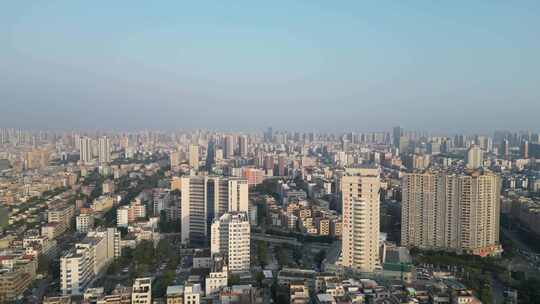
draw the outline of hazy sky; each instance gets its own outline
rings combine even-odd
[[[467,131],[486,131],[496,128],[540,130],[540,1],[364,1],[135,1],[58,1],[4,1],[0,9],[0,126],[32,128],[82,128],[99,129],[186,128],[259,129],[271,125],[278,129],[342,131],[347,130],[384,130],[398,123],[408,129]]]

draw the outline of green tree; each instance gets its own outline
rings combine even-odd
[[[255,275],[255,281],[257,282],[257,286],[260,287],[262,287],[263,283],[262,285],[264,279],[264,275],[262,271],[258,271]]]
[[[281,269],[283,266],[287,266],[289,264],[289,260],[285,249],[278,245],[274,247],[274,252],[276,256],[277,261]]]
[[[107,270],[107,274],[109,275],[113,275],[119,273],[120,271],[121,266],[120,265],[121,262],[119,258],[118,260],[113,261],[108,267]]]
[[[237,275],[233,274],[229,276],[228,281],[228,286],[231,286],[240,284],[240,277]]]
[[[540,285],[540,279],[536,278],[531,278],[519,282],[519,284],[515,287],[518,291],[519,303],[531,303],[535,304],[540,303],[540,288],[538,288]]]
[[[257,211],[257,222],[260,227],[266,223],[267,213],[267,206],[263,203],[262,202],[256,205]]]
[[[167,269],[172,270],[176,270],[180,262],[180,256],[174,253],[170,255],[170,257],[169,261],[167,265]]]
[[[159,224],[158,223],[160,232],[164,233],[169,232],[170,232],[168,228],[168,223],[166,215],[166,213],[163,209],[160,213]]]
[[[492,303],[492,294],[490,286],[489,285],[481,288],[479,294],[479,298],[482,302],[483,303]]]
[[[259,265],[263,268],[267,265],[268,257],[268,246],[266,242],[262,241],[257,241],[256,244],[257,259],[259,263]]]
[[[301,261],[303,256],[302,247],[294,247],[293,252],[293,258],[295,261],[299,266],[301,265]]]
[[[136,277],[139,277],[147,275],[150,273],[151,268],[149,264],[144,264],[144,263],[142,264],[136,264],[136,268],[135,273]]]
[[[277,279],[278,278],[275,278],[272,284],[270,289],[272,298],[274,303],[285,304],[289,303],[290,302],[290,298],[287,293],[287,291],[283,290],[283,288],[279,286]]]
[[[158,243],[156,249],[156,254],[159,260],[160,261],[161,261],[167,258],[172,255],[172,249],[170,244],[168,240],[164,239],[161,239]]]
[[[324,260],[326,257],[326,251],[323,249],[322,249],[315,255],[314,260],[318,269],[320,270],[322,268],[322,264]]]
[[[134,251],[133,255],[136,265],[143,265],[141,264],[151,265],[155,263],[155,257],[153,243],[154,242],[145,240],[140,242]]]
[[[166,292],[167,287],[172,284],[175,278],[175,272],[171,270],[167,271],[161,276],[156,279],[153,284],[152,291],[152,297],[155,298],[160,298],[164,296]]]
[[[37,272],[41,274],[47,275],[49,272],[51,266],[51,262],[50,258],[43,254],[39,254],[38,259],[38,267]]]

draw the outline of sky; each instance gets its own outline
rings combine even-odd
[[[97,130],[188,129],[254,130],[271,126],[279,130],[312,131],[381,131],[398,124],[407,129],[439,131],[484,132],[495,129],[540,130],[540,1],[477,0],[473,1],[318,1],[138,1],[134,0],[96,1],[28,1],[4,1],[0,10],[0,126],[34,129],[86,129]]]

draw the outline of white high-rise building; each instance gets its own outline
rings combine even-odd
[[[402,219],[401,240],[402,246],[416,247],[424,249],[430,249],[445,250],[484,256],[500,253],[499,238],[500,185],[500,179],[497,175],[490,172],[483,172],[476,171],[472,172],[459,174],[443,172],[433,172],[406,174],[402,181],[403,196],[402,201]]]
[[[198,243],[204,243],[207,238],[207,202],[206,177],[181,177],[181,239],[182,243],[189,243],[193,242]]]
[[[110,140],[108,137],[104,136],[99,139],[98,146],[99,144],[98,151],[98,159],[100,164],[107,164],[111,162],[111,149]]]
[[[122,206],[117,209],[117,227],[128,227],[129,223],[129,206]]]
[[[379,218],[380,200],[379,193],[380,185],[379,168],[347,168],[345,174],[341,180],[343,222],[342,231],[342,266],[364,272],[372,272],[378,263],[379,255]]]
[[[74,134],[73,136],[74,146],[75,150],[79,150],[80,152],[81,145],[80,147],[81,141],[81,136],[77,134]]]
[[[230,159],[234,157],[234,137],[231,135],[226,135],[224,139],[224,158],[226,159]]]
[[[195,144],[191,144],[190,146],[189,144],[189,164],[193,169],[198,170],[199,168],[199,146]]]
[[[91,162],[93,158],[92,145],[92,139],[87,137],[80,137],[79,140],[80,157],[80,161],[85,164],[89,163]]]
[[[116,229],[117,228],[112,227],[108,228],[107,227],[108,234],[107,232],[108,242],[108,249],[109,253],[108,254],[110,255],[111,248],[110,245],[112,241],[112,251],[114,258],[118,258],[122,256],[122,245],[121,232]]]
[[[243,157],[247,156],[248,152],[248,137],[245,135],[243,135],[239,137],[239,154],[242,158]]]
[[[170,158],[169,156],[171,169],[173,169],[178,166],[178,165],[180,162],[180,152],[176,150],[174,150],[170,152]]]
[[[109,227],[111,228],[92,230],[87,233],[87,237],[102,238],[106,241],[106,246],[104,247],[104,251],[106,247],[106,256],[107,262],[110,262],[113,258],[117,258],[121,256],[121,233],[115,227]]]
[[[145,278],[137,278],[134,282],[132,287],[132,291],[131,304],[152,304],[152,278],[147,277]]]
[[[93,254],[90,248],[86,247],[76,247],[60,258],[60,289],[64,295],[79,295],[83,293],[85,288],[90,284],[94,277],[94,267]]]
[[[105,230],[93,231],[89,231],[86,238],[75,245],[73,249],[61,257],[60,262],[60,287],[63,294],[68,295],[80,295],[93,279],[107,267],[113,259],[121,255],[121,244],[120,233],[114,228],[109,228]]]
[[[226,258],[228,269],[232,272],[245,272],[250,270],[250,225],[247,213],[243,212],[231,212],[223,215],[214,221],[211,228],[211,250],[212,254],[222,254]]]
[[[99,155],[99,139],[93,139],[92,137],[91,142],[91,151],[92,159],[94,159],[98,157]]]
[[[245,179],[229,179],[228,184],[228,189],[229,193],[228,198],[229,203],[228,206],[228,212],[234,211],[239,212],[249,212],[249,202],[248,195],[249,191],[248,186],[248,181]]]
[[[466,164],[467,168],[472,169],[477,169],[483,166],[483,154],[482,150],[479,146],[475,145],[471,145],[467,151],[466,160]]]
[[[249,195],[247,181],[246,179],[200,176],[185,176],[180,178],[181,206],[181,220],[182,224],[181,237],[183,243],[195,242],[198,243],[207,243],[210,225],[214,219],[219,217],[229,211],[242,211],[247,212],[249,207]]]
[[[218,162],[223,160],[224,158],[224,150],[220,148],[216,148],[218,149],[215,149],[215,161]]]
[[[89,213],[81,213],[80,215],[76,217],[76,228],[77,232],[84,233],[86,233],[94,227],[94,218],[93,214]]]

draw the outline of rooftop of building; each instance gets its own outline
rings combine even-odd
[[[178,295],[180,295],[184,293],[184,286],[182,285],[173,285],[167,287],[167,293],[166,291],[167,296]]]

